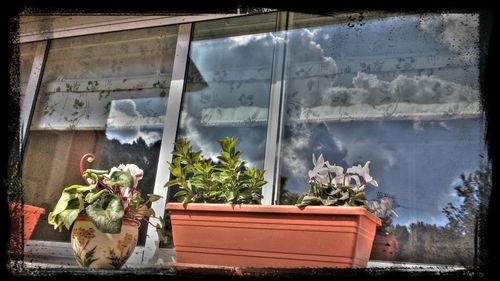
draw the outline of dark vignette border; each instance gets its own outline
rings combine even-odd
[[[499,110],[495,108],[497,101],[495,90],[495,70],[498,64],[498,56],[495,52],[499,45],[496,39],[499,35],[497,23],[497,11],[492,4],[482,1],[456,2],[445,4],[438,4],[433,1],[416,1],[404,3],[400,1],[389,1],[382,3],[375,1],[366,2],[313,0],[293,1],[247,1],[240,0],[227,3],[204,1],[165,1],[154,3],[116,1],[102,2],[85,1],[85,2],[68,1],[44,1],[40,3],[19,0],[14,6],[2,11],[2,45],[5,49],[2,55],[4,93],[2,95],[2,104],[8,110],[1,110],[3,123],[7,130],[7,145],[2,145],[2,156],[4,160],[0,169],[1,186],[0,195],[2,199],[7,193],[3,183],[8,165],[21,162],[19,156],[13,153],[18,145],[19,123],[15,121],[20,112],[19,95],[19,66],[17,62],[19,51],[14,43],[17,39],[18,16],[20,13],[37,15],[98,13],[111,14],[151,14],[198,13],[234,13],[238,8],[242,14],[246,12],[254,13],[266,8],[318,14],[328,14],[341,11],[372,10],[425,12],[480,12],[480,76],[481,100],[486,120],[485,141],[492,170],[493,185],[488,212],[483,230],[479,235],[482,239],[477,257],[480,266],[473,271],[448,273],[442,272],[435,273],[423,272],[403,272],[372,270],[335,270],[321,269],[309,271],[293,270],[272,272],[255,277],[237,277],[237,279],[310,279],[318,280],[361,279],[369,280],[390,278],[435,279],[455,280],[460,279],[482,279],[499,280],[500,258],[495,221],[498,216],[498,191],[494,187],[500,181],[497,169],[497,154]],[[43,275],[18,277],[15,279],[28,279],[35,278],[51,280],[55,279],[68,280],[100,277],[115,279],[195,279],[214,277],[218,280],[225,279],[236,279],[219,272],[194,272],[190,274],[164,275],[155,270],[148,271],[140,270],[120,273],[79,271],[69,272],[54,270]],[[2,271],[8,279],[14,277],[7,272],[5,266],[7,260],[6,243],[0,243],[0,249]],[[0,202],[1,222],[9,222],[6,201],[3,199]],[[4,229],[0,238],[7,238],[9,227],[8,223],[3,225]]]

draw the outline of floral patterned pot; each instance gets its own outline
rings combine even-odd
[[[117,234],[109,234],[103,233],[97,229],[87,216],[79,216],[73,226],[71,234],[71,242],[74,255],[78,264],[84,268],[118,269],[123,266],[133,252],[136,246],[138,237],[138,230],[140,222],[130,219],[123,219],[121,232]]]

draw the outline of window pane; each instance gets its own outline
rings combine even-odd
[[[192,40],[190,48],[188,71],[182,103],[178,137],[187,137],[196,150],[201,149],[205,157],[215,158],[220,150],[218,141],[224,137],[235,137],[239,139],[237,149],[243,152],[242,157],[252,166],[263,168],[266,139],[268,104],[269,102],[274,44],[274,33],[276,22],[276,13],[254,16],[250,16],[196,23],[194,27]]]
[[[472,265],[474,233],[473,223],[461,228],[456,227],[456,222],[445,209],[449,203],[459,206],[464,198],[453,187],[463,185],[460,175],[472,173],[480,169],[486,154],[483,138],[484,123],[479,100],[479,51],[477,46],[479,34],[479,19],[477,14],[385,15],[377,13],[361,15],[340,15],[328,18],[294,13],[289,24],[285,79],[286,101],[282,144],[280,150],[280,204],[295,204],[298,196],[308,190],[308,171],[312,169],[312,154],[324,156],[329,162],[347,168],[370,161],[370,174],[378,181],[379,187],[367,187],[368,200],[375,200],[385,196],[392,198],[397,217],[392,224],[400,249],[395,259],[400,261]],[[483,183],[480,188],[488,187]]]
[[[120,32],[54,40],[51,45],[31,127],[24,160],[23,177],[25,185],[25,202],[46,208],[46,215],[37,226],[32,239],[45,240],[70,241],[70,234],[65,231],[60,233],[46,222],[47,215],[54,207],[64,187],[74,184],[83,184],[79,171],[79,159],[84,153],[91,152],[96,155],[96,160],[90,167],[100,169],[109,169],[120,164],[134,163],[144,170],[144,177],[137,187],[143,195],[153,191],[164,119],[174,57],[178,26],[164,27]],[[144,245],[147,223],[142,223],[140,230],[139,245]]]
[[[20,91],[21,97],[24,97],[30,74],[35,55],[37,43],[26,43],[19,45],[19,57]]]

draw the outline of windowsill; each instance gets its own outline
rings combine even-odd
[[[250,269],[184,264],[175,264],[175,250],[168,248],[160,248],[158,257],[154,262],[147,264],[141,264],[142,251],[142,247],[137,247],[135,252],[121,270],[91,270],[79,268],[73,256],[70,244],[62,242],[30,241],[26,244],[24,261],[19,263],[11,262],[11,269],[19,274],[31,274],[35,272],[38,275],[51,275],[60,272],[69,273],[102,274],[106,275],[111,274],[131,273],[153,275],[176,275],[179,273],[230,275],[262,275],[271,274],[288,275],[298,273],[304,273],[304,270],[298,271],[295,269],[272,270],[266,269]],[[467,268],[460,266],[398,262],[376,261],[369,261],[367,268],[379,271],[426,272],[455,272],[467,270]],[[330,269],[311,272],[315,274],[328,274]],[[135,271],[140,268],[142,271]]]

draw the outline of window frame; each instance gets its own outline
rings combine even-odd
[[[174,147],[180,117],[182,96],[184,92],[186,72],[193,28],[193,23],[232,17],[253,16],[237,14],[210,14],[197,16],[151,17],[137,17],[137,19],[123,21],[117,20],[106,26],[96,24],[73,29],[69,28],[56,29],[52,34],[46,32],[20,34],[20,43],[36,42],[37,46],[25,95],[22,101],[20,118],[21,122],[20,133],[23,141],[21,145],[21,162],[24,158],[25,146],[29,137],[29,130],[34,111],[51,41],[55,39],[119,31],[150,28],[171,25],[178,25],[178,31],[175,55],[169,92],[161,145],[154,187],[154,194],[160,194],[164,197],[151,205],[157,215],[164,216],[168,192],[164,185],[168,180],[170,175],[168,162],[172,160],[171,152]],[[280,149],[282,141],[286,100],[284,80],[286,76],[287,62],[287,46],[283,44],[276,44],[273,53],[272,80],[269,102],[264,167],[267,184],[263,188],[263,204],[268,205],[278,204],[279,192],[279,170]],[[174,256],[171,248],[159,248],[159,243],[156,238],[156,228],[149,225],[144,246],[137,246],[128,263],[145,267],[158,264],[165,256]],[[55,246],[54,254],[66,258],[66,248],[71,249],[70,243],[38,240],[40,241],[29,241],[27,245],[27,253],[32,254],[43,253],[44,248]],[[295,12],[287,11],[272,11],[277,14],[276,34],[283,34],[286,41],[288,25]],[[370,261],[368,267],[376,267],[415,266],[409,263]],[[454,269],[464,269],[455,265]],[[437,265],[427,265],[432,267]]]

